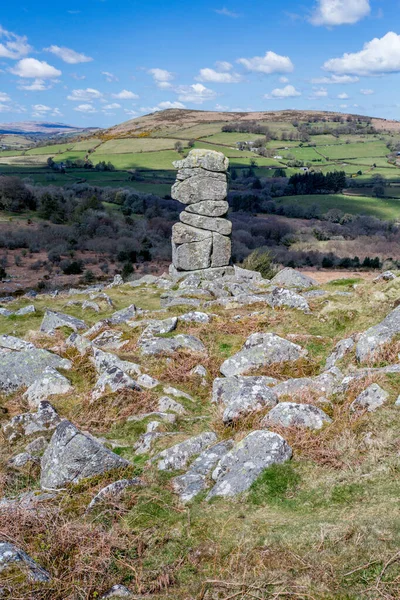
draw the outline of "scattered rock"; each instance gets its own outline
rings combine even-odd
[[[40,331],[50,334],[54,333],[56,329],[60,328],[65,327],[69,328],[76,332],[78,331],[87,329],[87,326],[85,322],[72,316],[62,313],[54,311],[47,309],[44,317],[40,327]]]
[[[141,389],[137,382],[131,378],[128,374],[116,366],[111,366],[100,375],[92,392],[92,399],[94,400],[99,398],[107,392],[107,390],[113,393],[123,390],[141,391]]]
[[[266,377],[249,377],[238,377],[218,378],[214,380],[213,389],[213,402],[221,403],[226,407],[223,414],[223,422],[226,424],[234,422],[250,414],[263,410],[268,407],[273,408],[277,403],[277,397],[268,385],[274,379]]]
[[[188,439],[176,445],[166,449],[159,453],[154,459],[158,461],[158,469],[163,471],[178,470],[184,468],[192,457],[201,452],[217,441],[217,435],[213,432],[205,432]]]
[[[103,473],[110,470],[128,466],[129,462],[110,451],[94,438],[83,433],[70,422],[65,420],[58,425],[44,454],[41,461],[41,489],[59,489],[70,483],[76,483],[82,479]]]
[[[23,550],[8,542],[0,542],[0,572],[1,572],[15,564],[17,564],[22,570],[26,572],[29,579],[36,582],[47,582],[51,580],[50,574],[37,563],[27,554]]]
[[[107,372],[110,368],[115,367],[129,375],[140,375],[141,372],[140,367],[138,364],[123,360],[118,358],[115,354],[105,352],[97,348],[93,348],[93,361],[96,369],[99,374]]]
[[[172,399],[167,396],[164,396],[159,399],[158,406],[158,410],[162,412],[166,412],[170,411],[180,415],[186,414],[186,411],[182,404],[179,403]]]
[[[144,482],[138,478],[133,479],[124,479],[116,481],[110,484],[103,488],[96,494],[87,507],[86,512],[90,511],[98,504],[102,502],[111,498],[116,498],[126,489],[131,487],[142,486]]]
[[[96,302],[90,301],[84,301],[82,304],[82,310],[86,310],[88,309],[92,310],[97,313],[101,312],[100,311],[100,308],[98,304]]]
[[[8,422],[2,425],[2,430],[5,437],[9,442],[14,442],[20,438],[29,436],[39,432],[51,430],[57,427],[61,421],[59,415],[49,402],[43,400],[39,405],[36,413],[25,413],[15,416]]]
[[[193,322],[197,323],[206,324],[210,322],[211,321],[211,317],[207,314],[203,312],[196,311],[192,311],[192,312],[187,313],[179,317],[179,321],[188,322]]]
[[[61,395],[70,393],[73,389],[68,379],[59,373],[53,367],[47,367],[43,372],[42,376],[37,379],[33,384],[31,384],[23,396],[28,400],[29,407],[32,409],[37,408],[42,400],[45,400],[54,395]]]
[[[202,452],[192,464],[187,472],[183,475],[175,477],[172,482],[174,490],[178,493],[181,501],[185,503],[190,501],[202,491],[208,488],[207,476],[212,470],[220,459],[233,447],[233,440],[228,440],[216,444]]]
[[[284,362],[292,362],[308,355],[307,351],[300,346],[271,333],[254,333],[249,337],[240,351],[223,363],[220,369],[221,373],[227,377],[241,375],[259,367]]]
[[[15,391],[24,386],[30,386],[39,378],[43,375],[44,370],[48,367],[66,369],[70,369],[72,365],[70,361],[50,352],[46,350],[33,348],[14,352],[0,353],[0,390],[7,393]]]
[[[276,275],[272,278],[271,283],[272,285],[304,289],[309,288],[314,286],[318,286],[318,284],[315,280],[292,268],[288,267],[282,270]]]
[[[66,343],[67,347],[74,347],[82,355],[86,354],[92,347],[92,343],[88,339],[77,333],[73,333],[67,338]]]
[[[31,465],[37,464],[41,461],[38,458],[27,452],[23,452],[15,456],[8,461],[8,466],[13,468],[18,469],[25,467],[30,464]]]
[[[107,350],[119,350],[125,346],[129,341],[123,339],[123,332],[121,331],[106,330],[99,334],[97,337],[92,340],[92,345]]]
[[[388,282],[386,281],[390,281],[396,279],[396,275],[393,272],[389,271],[385,271],[376,277],[373,281],[375,283],[383,281]]]
[[[304,427],[315,430],[322,428],[325,423],[330,423],[331,419],[319,408],[308,404],[298,404],[291,402],[279,402],[264,418],[261,425],[266,427],[276,425],[283,427]]]
[[[15,316],[23,316],[29,314],[31,314],[36,312],[34,305],[30,305],[23,307],[18,310],[15,312]]]
[[[370,328],[360,335],[359,339],[356,346],[356,355],[359,362],[363,363],[373,359],[383,345],[390,342],[394,337],[400,333],[400,306],[391,311],[382,322]]]
[[[301,310],[307,313],[311,312],[310,311],[309,305],[304,297],[290,290],[284,288],[280,288],[276,287],[269,296],[267,301],[270,306],[274,308],[282,307],[286,307]]]
[[[354,340],[351,338],[347,338],[338,342],[330,356],[327,358],[324,370],[328,370],[335,366],[337,361],[341,360],[348,353],[354,348],[355,344]]]
[[[292,450],[285,440],[278,434],[267,431],[258,430],[250,433],[230,451],[222,457],[213,473],[212,477],[216,483],[207,496],[208,501],[217,496],[227,497],[236,495],[249,489],[251,485],[264,470],[271,465],[283,463],[290,459],[292,455]]]
[[[164,386],[163,389],[164,393],[168,395],[171,395],[177,398],[183,398],[190,401],[193,401],[193,398],[188,394],[172,386]]]
[[[135,318],[137,311],[136,306],[133,304],[121,310],[115,312],[111,315],[110,320],[111,324],[115,325],[124,323]]]
[[[170,338],[159,338],[153,337],[139,340],[138,344],[143,355],[147,355],[172,354],[179,350],[188,350],[197,353],[206,354],[206,349],[203,343],[195,336],[184,334],[179,334]]]
[[[107,600],[115,598],[132,598],[133,596],[132,592],[126,587],[124,585],[120,584],[116,584],[101,597],[101,600]]]
[[[354,411],[361,410],[366,410],[371,413],[384,404],[387,400],[389,396],[388,392],[384,391],[378,384],[374,383],[371,385],[358,395],[349,408]]]
[[[137,382],[141,387],[148,389],[152,389],[160,384],[160,382],[156,379],[147,374],[143,374],[138,377]]]
[[[0,335],[0,348],[4,348],[17,351],[26,350],[36,350],[35,346],[31,343],[11,335],[3,334],[5,335]]]

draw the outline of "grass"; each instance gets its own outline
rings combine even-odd
[[[62,416],[73,420],[78,426],[117,444],[116,452],[133,460],[131,468],[87,479],[62,491],[53,502],[41,505],[41,510],[0,515],[0,529],[54,575],[51,583],[37,585],[24,581],[18,571],[2,573],[2,585],[10,597],[68,600],[99,597],[114,584],[121,583],[132,589],[135,594],[160,599],[217,598],[266,599],[274,598],[310,600],[396,600],[400,595],[398,553],[400,541],[400,519],[397,505],[400,491],[398,446],[400,423],[394,402],[400,390],[400,377],[380,377],[376,380],[391,394],[388,403],[376,412],[354,417],[348,406],[368,382],[359,380],[347,393],[333,396],[328,410],[334,421],[318,432],[293,430],[279,431],[293,448],[293,461],[264,470],[247,493],[233,499],[205,502],[204,493],[184,507],[172,489],[172,473],[159,472],[145,457],[135,457],[131,448],[149,421],[127,421],[128,416],[153,409],[162,390],[140,394],[109,394],[92,404],[87,397],[96,375],[89,359],[67,351],[74,367],[67,374],[75,387],[73,394],[52,401]],[[253,331],[300,336],[297,341],[310,351],[309,365],[318,370],[337,340],[364,329],[382,319],[393,306],[398,294],[398,282],[359,285],[351,297],[335,297],[333,291],[360,282],[354,278],[326,284],[327,296],[314,302],[312,315],[263,307],[262,314],[252,314],[255,307],[235,309],[211,308],[216,315],[211,326],[179,323],[177,332],[197,335],[207,347],[208,355],[203,362],[210,374],[206,388],[189,373],[200,358],[180,352],[169,362],[166,357],[144,358],[136,351],[137,329],[122,328],[130,345],[118,354],[125,359],[139,361],[147,373],[190,393],[196,401],[184,403],[188,414],[164,428],[183,437],[165,438],[164,445],[212,428],[223,438],[232,437],[237,441],[260,423],[239,423],[235,429],[224,428],[216,407],[210,404],[211,385],[222,361],[238,350]],[[62,346],[67,333],[59,331],[54,338],[36,335],[45,306],[84,318],[89,324],[110,314],[108,309],[96,316],[64,303],[74,297],[39,297],[32,301],[39,313],[18,319],[0,319],[0,333],[14,333],[46,347]],[[141,289],[126,286],[107,290],[118,309],[133,303],[145,309],[158,309],[160,291],[150,287]],[[87,516],[84,509],[98,490],[117,479],[140,475],[146,485],[126,491],[121,497],[108,499]],[[0,469],[0,482],[8,494],[38,487],[37,473],[13,473]],[[9,397],[1,396],[1,422],[22,411],[24,404],[20,393]],[[22,440],[11,447],[0,443],[1,465],[5,465],[10,455],[22,451],[26,441]],[[175,309],[156,314],[158,319],[180,313]],[[27,303],[23,298],[10,305],[13,310]],[[335,302],[335,312],[323,312],[330,302]],[[376,298],[372,291],[384,292],[386,300]],[[240,322],[232,319],[238,312],[244,316]]]
[[[323,215],[332,209],[340,210],[345,213],[354,214],[359,214],[373,216],[385,220],[398,220],[400,217],[400,200],[394,199],[378,199],[371,197],[357,196],[341,194],[330,194],[326,195],[317,195],[287,196],[275,200],[278,205],[282,204],[286,206],[291,205],[298,205],[304,207],[318,206]]]

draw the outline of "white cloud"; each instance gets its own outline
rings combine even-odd
[[[172,86],[171,82],[174,78],[173,73],[161,68],[153,68],[146,71],[152,76],[154,81],[159,88],[163,89],[167,89]]]
[[[214,99],[217,95],[216,92],[206,87],[200,83],[189,85],[181,85],[175,90],[178,95],[178,100],[184,102],[189,102],[197,104],[201,104],[206,101]]]
[[[117,109],[121,108],[121,105],[117,103],[109,103],[111,104],[107,104],[102,107],[106,110],[110,110]]]
[[[242,79],[239,73],[224,71],[219,71],[209,68],[204,68],[200,70],[199,75],[195,78],[197,81],[219,83],[239,83]]]
[[[30,45],[28,44],[26,36],[20,36],[6,30],[0,26],[0,38],[5,38],[6,41],[4,43],[0,43],[0,58],[8,58],[16,60],[28,54],[32,49]]]
[[[10,96],[6,93],[2,92],[0,92],[0,102],[7,102],[11,101],[11,100]]]
[[[300,92],[292,85],[288,85],[283,88],[275,88],[271,93],[264,96],[265,99],[280,99],[291,98],[301,96],[301,92]]]
[[[46,105],[40,104],[36,104],[31,106],[35,113],[44,113],[52,111],[52,108]]]
[[[354,74],[364,76],[373,75],[377,75],[385,73],[400,72],[400,36],[393,32],[389,32],[381,38],[375,38],[369,42],[365,43],[361,51],[354,53],[346,53],[340,58],[334,58],[324,62],[323,69],[339,74]]]
[[[58,109],[60,108],[54,108],[52,114],[51,112],[51,116],[63,116],[63,113]]]
[[[338,94],[337,98],[340,99],[347,99],[349,98],[348,94],[343,92],[343,93]]]
[[[44,49],[44,51],[50,52],[58,57],[65,62],[69,64],[74,64],[90,62],[94,59],[82,53],[78,53],[72,49],[65,47],[60,47],[56,45],[52,45],[49,47]]]
[[[112,94],[112,97],[118,99],[124,100],[129,99],[138,99],[139,97],[138,95],[130,91],[124,89],[120,92],[116,94]]]
[[[344,109],[348,108],[348,105],[346,104],[340,104],[340,108]]]
[[[70,75],[72,76],[71,77],[75,79],[76,80],[85,80],[86,78],[86,76],[84,75],[79,75],[75,73],[74,73]]]
[[[221,8],[223,9],[216,9],[213,11],[220,15],[225,16],[232,18],[237,18],[241,15],[230,10],[225,7]]]
[[[319,26],[323,25],[330,26],[335,26],[345,24],[353,24],[370,14],[371,9],[369,0],[318,0],[314,11],[310,19],[311,24]]]
[[[124,109],[124,112],[129,116],[133,117],[133,118],[139,115],[138,114],[136,111],[128,109]]]
[[[47,62],[38,60],[33,58],[23,58],[14,67],[10,69],[10,72],[22,78],[47,79],[53,79],[61,75],[61,71],[50,65]]]
[[[71,94],[67,96],[68,100],[81,102],[84,101],[88,101],[90,102],[97,99],[101,99],[104,95],[99,91],[92,88],[87,88],[85,89],[77,89],[73,90]]]
[[[233,67],[233,66],[230,62],[226,61],[217,61],[215,64],[219,72],[226,72],[230,71]]]
[[[215,106],[215,110],[218,111],[222,111],[224,112],[229,110],[229,106],[225,105],[217,104]]]
[[[332,75],[328,77],[327,76],[316,78],[311,79],[311,83],[316,84],[349,84],[354,83],[359,81],[359,77],[355,76],[345,75]]]
[[[373,95],[375,93],[373,89],[361,89],[360,92],[361,94],[366,95]]]
[[[326,88],[322,88],[318,90],[315,90],[314,92],[314,96],[317,97],[326,97],[328,96],[328,92]]]
[[[50,89],[51,89],[52,85],[51,83],[46,83],[44,79],[36,78],[33,82],[29,84],[23,81],[21,81],[18,85],[18,89],[24,90],[27,91],[44,91]],[[58,81],[53,79],[52,83],[56,83]]]
[[[174,101],[176,102],[167,101],[163,101],[165,102],[160,102],[158,105],[159,109],[163,110],[168,109],[185,109],[186,107],[185,105],[180,102]]]
[[[249,71],[265,73],[266,74],[292,72],[294,69],[294,65],[288,56],[281,56],[269,50],[263,57],[256,56],[252,58],[241,58],[236,61],[245,67]]]
[[[283,76],[279,78],[279,82],[282,83],[288,83],[289,81],[289,79],[287,77]]]
[[[83,104],[76,106],[74,109],[75,111],[84,113],[88,114],[95,113],[97,112],[95,108],[90,104]]]
[[[106,79],[109,82],[118,82],[119,80],[119,78],[111,72],[103,71],[102,74]]]

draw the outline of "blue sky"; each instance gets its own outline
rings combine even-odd
[[[33,120],[65,122],[73,125],[106,127],[149,112],[170,107],[212,110],[257,110],[302,109],[334,110],[397,119],[400,113],[400,0],[249,0],[245,3],[234,0],[163,1],[109,0],[70,0],[66,3],[23,0],[17,3],[8,2],[0,13],[0,122]]]

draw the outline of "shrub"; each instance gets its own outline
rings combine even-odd
[[[274,277],[278,270],[277,266],[273,262],[272,257],[269,251],[257,249],[250,254],[243,262],[242,266],[247,269],[259,272],[265,278],[270,279]]]
[[[60,266],[64,274],[70,275],[75,274],[81,274],[83,271],[83,266],[81,261],[65,261],[67,260],[60,262]]]

